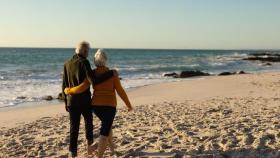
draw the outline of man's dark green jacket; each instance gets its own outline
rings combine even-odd
[[[65,99],[65,105],[70,106],[86,106],[90,104],[91,100],[91,93],[89,88],[85,91],[83,93],[72,95],[67,95],[67,97],[63,90],[67,87],[72,87],[77,86],[82,83],[85,79],[87,79],[93,84],[97,84],[102,82],[112,77],[113,75],[113,71],[109,71],[109,72],[99,77],[98,78],[94,77],[89,61],[84,57],[80,55],[76,54],[64,64],[63,78],[62,89],[62,93]]]

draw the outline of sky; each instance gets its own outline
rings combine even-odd
[[[171,49],[280,49],[280,0],[0,0],[0,47],[75,47],[78,42],[84,40],[89,41],[94,48],[138,48]]]

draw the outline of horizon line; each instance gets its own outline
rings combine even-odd
[[[275,48],[277,49],[271,48],[247,48],[243,49],[239,48],[109,48],[111,47],[105,48],[103,46],[103,49],[112,49],[129,50],[129,49],[136,50],[233,50],[231,51],[240,50],[244,50],[261,51],[280,51],[280,48]],[[29,47],[30,46],[25,47],[17,46],[13,47],[7,46],[9,47],[4,46],[0,46],[0,48],[15,48],[32,49],[75,49],[75,47],[31,47],[33,46]],[[97,48],[90,48],[93,49],[99,49]]]

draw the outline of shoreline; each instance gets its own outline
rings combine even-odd
[[[172,101],[185,101],[184,97],[189,97],[190,100],[201,100],[209,98],[218,97],[218,93],[215,92],[213,87],[210,86],[209,88],[213,89],[213,93],[209,97],[208,90],[204,95],[202,90],[199,95],[198,93],[200,90],[195,88],[194,84],[196,85],[200,83],[204,86],[209,86],[209,81],[222,80],[224,78],[228,79],[233,78],[238,78],[241,76],[246,76],[247,78],[251,76],[280,74],[280,72],[261,72],[263,73],[245,74],[240,74],[225,76],[207,76],[190,78],[186,79],[182,79],[177,81],[165,82],[148,85],[126,89],[129,97],[133,104],[137,106],[143,104],[153,104],[160,103],[171,99],[163,99],[167,97],[173,96]],[[52,116],[60,114],[68,114],[64,109],[64,103],[60,101],[56,100],[54,101],[45,101],[33,103],[25,103],[26,105],[22,106],[10,107],[6,107],[0,110],[0,127],[11,128],[15,126],[24,122],[29,122],[39,118],[43,116]],[[190,94],[174,96],[176,89],[181,89],[181,85],[189,85],[192,89],[192,93],[196,94]],[[236,87],[231,87],[232,91],[225,92],[226,95],[233,95],[237,93]],[[118,102],[118,106],[123,108],[124,104],[117,96]],[[161,90],[162,88],[166,88],[172,91],[173,95]],[[250,92],[246,95],[255,95]],[[27,113],[31,113],[31,115],[24,115]],[[16,114],[17,118],[11,115]],[[262,95],[267,96],[266,93]],[[7,125],[8,121],[10,123]],[[186,92],[188,91],[186,88]],[[39,111],[40,113],[36,113]]]
[[[63,104],[63,101],[58,99],[53,96],[53,100],[47,101],[49,100],[32,101],[21,103],[11,106],[7,105],[7,106],[0,107],[0,112],[3,111],[18,110],[16,109],[30,108],[40,106],[45,106]],[[179,82],[191,80],[195,80],[206,79],[206,77],[213,77],[211,76],[197,76],[199,77],[183,78],[177,78],[165,77],[166,80],[162,80],[161,82],[157,82],[144,85],[134,87],[124,88],[126,92],[128,92],[136,90],[140,88],[155,85],[169,83],[175,82]],[[173,80],[167,80],[169,79],[175,79]]]
[[[14,105],[10,106],[8,105],[1,107],[0,108],[0,112],[3,111],[17,110],[18,109],[27,108],[31,107],[55,105],[59,104],[63,104],[63,101],[60,100],[55,97],[55,95],[49,95],[53,97],[53,100],[47,101],[49,100],[32,101],[21,103]],[[144,87],[162,84],[170,83],[174,83],[187,81],[196,80],[202,80],[214,77],[224,77],[214,73],[209,73],[212,75],[208,76],[198,76],[183,78],[179,78],[165,77],[163,78],[167,80],[163,80],[161,82],[157,82],[139,86],[133,87],[125,88],[126,92],[128,92],[136,90]],[[250,75],[265,74],[276,73],[280,73],[280,71],[278,70],[268,70],[270,71],[252,72],[246,71],[246,74],[244,75]],[[233,74],[231,75],[227,75],[225,76],[239,75],[237,74]],[[175,79],[173,80],[168,80],[169,79]]]
[[[178,78],[170,76],[164,76],[167,74],[177,73],[177,75],[181,72],[185,72],[183,71],[176,71],[168,73],[163,73],[159,75],[163,78],[150,78],[144,79],[147,81],[140,84],[135,83],[137,84],[134,86],[129,86],[124,90],[129,91],[134,90],[143,87],[173,82],[178,82],[192,80],[206,79],[210,77],[219,77],[220,72],[221,73],[232,73],[231,75],[237,75],[233,73],[235,73],[244,72],[243,70],[237,71],[219,71],[215,72],[207,71],[201,71],[197,70],[200,72],[204,72],[210,76],[206,76],[200,75],[202,76],[182,77],[178,77]],[[9,98],[20,98],[19,102],[21,103],[16,103],[16,99],[14,99],[15,102],[10,105],[6,104],[2,104],[0,108],[0,111],[5,111],[10,109],[14,109],[27,107],[31,106],[44,105],[44,104],[49,105],[59,104],[61,100],[57,98],[60,91],[55,92],[49,93],[40,97],[36,96],[36,94],[32,96],[18,95]],[[252,71],[245,71],[246,74],[261,74],[272,73],[276,73],[280,72],[279,70],[277,70],[271,69],[273,70]],[[135,79],[125,79],[123,86],[125,86],[126,82],[130,82],[134,80]],[[58,89],[58,85],[54,84],[56,88],[54,89]],[[52,100],[46,100],[49,96]],[[189,70],[192,71],[198,71],[196,70]],[[34,97],[36,99],[31,99]],[[21,99],[22,97],[23,99],[22,101]]]

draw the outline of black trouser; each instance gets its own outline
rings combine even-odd
[[[86,138],[87,140],[89,145],[93,143],[93,118],[90,105],[84,106],[86,105],[83,105],[79,106],[75,106],[69,107],[70,123],[70,142],[69,151],[74,152],[72,153],[77,153],[77,143],[79,131],[80,121],[80,116],[83,115],[85,123],[86,134]]]
[[[112,127],[113,121],[116,114],[116,108],[111,106],[96,106],[98,105],[94,106],[93,105],[92,109],[95,114],[101,121],[100,135],[107,136],[109,136],[110,131]]]

